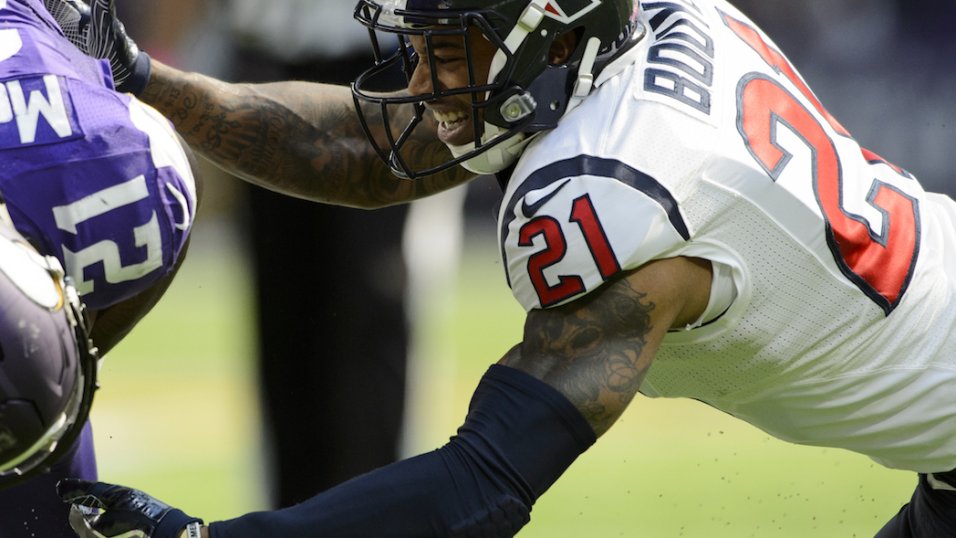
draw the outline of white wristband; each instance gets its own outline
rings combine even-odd
[[[201,538],[201,529],[202,525],[198,522],[192,522],[187,525],[185,529],[186,533],[185,538]]]

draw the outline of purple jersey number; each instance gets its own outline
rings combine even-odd
[[[65,40],[38,0],[0,0],[0,155],[4,164],[0,169],[0,189],[18,229],[46,253],[58,257],[90,308],[104,308],[142,292],[174,268],[188,237],[196,205],[194,180],[184,151],[166,119],[134,98],[114,92],[106,63],[86,57]]]

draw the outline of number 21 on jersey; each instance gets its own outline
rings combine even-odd
[[[567,243],[560,223],[550,217],[534,218],[521,228],[518,245],[524,247],[533,246],[534,237],[543,236],[547,248],[531,256],[528,262],[529,275],[542,307],[551,306],[585,291],[584,281],[578,275],[561,275],[555,285],[549,284],[544,274],[545,270],[563,259],[567,252]],[[606,279],[617,273],[620,269],[605,232],[596,214],[593,204],[588,194],[574,199],[568,221],[578,226],[597,266],[602,278]]]

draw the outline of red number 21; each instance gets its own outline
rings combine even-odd
[[[534,237],[543,236],[546,248],[529,257],[528,271],[542,307],[553,305],[585,291],[584,281],[577,275],[560,275],[556,285],[550,285],[544,275],[544,270],[561,261],[567,253],[567,243],[560,223],[552,217],[542,216],[533,219],[521,227],[518,246],[532,246]],[[607,279],[621,270],[589,196],[585,195],[574,200],[569,221],[577,224],[581,231],[602,278]]]

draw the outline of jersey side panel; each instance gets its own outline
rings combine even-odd
[[[936,209],[911,175],[860,147],[807,91],[766,36],[756,41],[734,22],[753,24],[723,2],[716,2],[712,24],[717,50],[716,66],[725,83],[714,88],[714,100],[727,104],[711,161],[701,171],[700,189],[681,207],[698,234],[694,240],[722,246],[731,256],[740,295],[727,314],[711,326],[667,338],[643,388],[648,394],[695,397],[736,415],[783,439],[806,444],[841,447],[866,454],[887,466],[924,471],[949,469],[956,465],[956,446],[950,434],[956,426],[956,397],[927,398],[927,394],[948,394],[940,388],[956,383],[956,344],[954,340],[953,281],[934,268],[941,258],[930,249],[940,231],[933,217]]]

